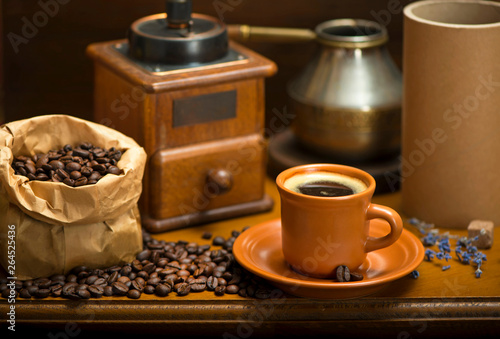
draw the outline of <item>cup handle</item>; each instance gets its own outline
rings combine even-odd
[[[369,220],[377,218],[381,218],[385,220],[390,224],[391,230],[388,234],[382,237],[368,237],[367,241],[365,245],[365,251],[366,253],[383,248],[387,247],[391,245],[397,240],[398,240],[402,232],[403,228],[403,223],[401,218],[399,214],[394,210],[386,206],[375,204],[370,204],[367,211],[367,219]]]

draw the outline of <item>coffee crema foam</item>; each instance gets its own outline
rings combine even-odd
[[[312,172],[308,173],[298,174],[287,179],[284,183],[284,187],[298,193],[303,194],[300,190],[302,186],[316,183],[327,182],[331,182],[339,184],[347,187],[351,189],[354,194],[359,193],[367,189],[367,185],[362,181],[356,178],[349,176],[337,173],[329,172]]]

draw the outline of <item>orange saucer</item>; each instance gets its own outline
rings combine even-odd
[[[328,299],[340,299],[360,297],[375,293],[391,282],[405,276],[415,270],[424,258],[424,248],[420,240],[404,228],[398,241],[389,247],[368,253],[367,258],[357,271],[365,276],[363,280],[354,282],[337,282],[333,280],[312,278],[297,273],[290,268],[283,257],[281,246],[281,219],[275,219],[253,226],[238,236],[233,246],[233,254],[240,265],[249,271],[267,280],[272,284],[287,293],[301,297]],[[388,233],[390,228],[386,221],[378,219],[372,219],[370,235],[379,237]]]

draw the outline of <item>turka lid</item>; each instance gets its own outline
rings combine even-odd
[[[213,17],[192,13],[192,0],[166,0],[166,12],[145,17],[134,22],[130,27],[128,36],[130,57],[143,62],[176,65],[200,64],[212,62],[218,59],[225,57],[228,52],[228,38],[225,24]]]

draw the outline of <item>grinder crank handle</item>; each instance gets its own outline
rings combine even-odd
[[[266,27],[243,25],[227,25],[228,36],[232,39],[243,42],[251,41],[264,42],[308,42],[316,39],[316,33],[309,29],[292,28],[272,27]]]

